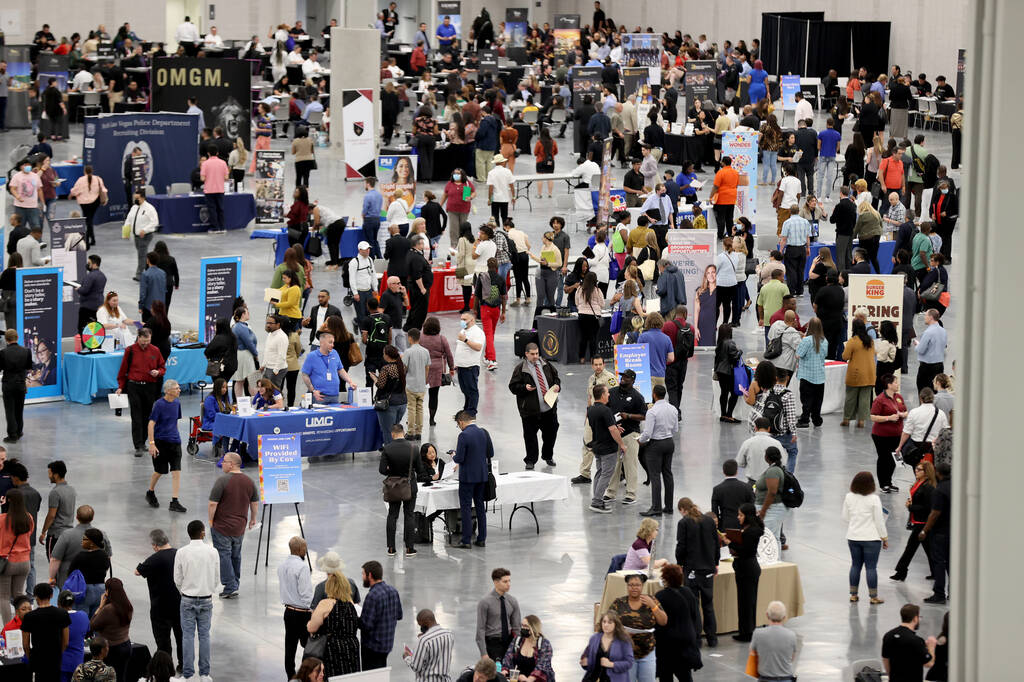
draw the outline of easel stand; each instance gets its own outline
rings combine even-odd
[[[264,529],[266,531],[266,547],[264,555],[264,563],[265,569],[269,564],[269,554],[271,534],[270,529],[270,525],[272,522],[272,516],[273,504],[265,504],[262,509],[261,516],[261,524],[259,538],[257,548],[257,554],[254,567],[254,577],[258,572],[258,564],[263,542]],[[300,530],[300,536],[305,539],[301,518],[297,502],[293,503]],[[312,571],[311,561],[307,550],[306,557],[307,563]]]

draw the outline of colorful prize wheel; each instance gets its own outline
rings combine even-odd
[[[81,333],[83,347],[90,350],[95,350],[101,346],[105,338],[105,328],[99,323],[94,321],[87,324],[83,329]]]

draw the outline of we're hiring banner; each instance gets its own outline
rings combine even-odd
[[[15,274],[16,278],[17,328],[19,340],[31,352],[32,366],[26,377],[27,401],[57,399],[63,395],[60,378],[62,361],[61,346],[63,315],[62,291],[63,287],[63,269],[59,267],[38,267],[34,268],[18,268]]]
[[[205,125],[212,129],[218,126],[222,127],[226,138],[230,140],[241,137],[246,148],[250,148],[250,129],[251,67],[248,61],[235,59],[220,59],[172,57],[154,59],[151,76],[152,90],[152,109],[158,111],[181,112],[188,111],[188,97],[196,97],[198,107],[203,111]]]
[[[134,182],[140,174],[145,181],[162,193],[170,183],[189,182],[192,170],[197,166],[199,125],[198,116],[176,113],[126,113],[85,118],[83,164],[92,166],[95,174],[103,178],[109,197],[108,203],[98,209],[95,220],[100,223],[124,219],[131,205],[131,197],[126,194],[124,169],[126,160],[137,147],[142,153],[130,162],[141,166],[132,165]]]
[[[903,299],[905,280],[903,275],[849,274],[847,314],[848,320],[848,334],[852,339],[852,323],[855,311],[862,307],[867,310],[868,321],[876,330],[880,330],[883,321],[892,321],[898,331],[902,329],[903,307]]]
[[[226,257],[202,258],[200,264],[200,308],[199,343],[208,343],[213,337],[215,333],[214,329],[217,321],[222,318],[231,320],[234,308],[234,303],[241,290],[241,256],[230,256]]]

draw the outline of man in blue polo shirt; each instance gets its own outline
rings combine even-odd
[[[319,347],[308,354],[301,369],[301,377],[307,388],[313,394],[314,402],[322,404],[337,404],[339,400],[339,393],[343,386],[342,379],[349,384],[355,385],[345,370],[338,354],[334,349],[334,335],[326,330],[317,335],[320,342]]]
[[[649,354],[652,385],[666,385],[666,371],[667,365],[675,361],[673,342],[661,330],[665,322],[663,316],[659,313],[651,313],[646,316],[645,325],[645,331],[638,336],[637,343],[645,343],[649,345]],[[645,401],[652,396],[644,396]]]
[[[841,133],[835,130],[833,121],[830,117],[826,122],[826,128],[818,134],[818,166],[816,196],[820,199],[822,198],[829,199],[838,170],[837,157],[841,139]],[[823,183],[825,195],[823,195]]]
[[[436,35],[438,39],[439,48],[443,52],[447,52],[451,50],[455,41],[456,32],[455,28],[451,23],[451,18],[447,15],[443,17],[443,22],[436,30]]]

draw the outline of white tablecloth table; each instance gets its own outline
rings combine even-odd
[[[496,475],[497,498],[487,505],[492,508],[512,506],[509,522],[510,529],[515,512],[524,508],[533,515],[539,535],[539,523],[532,508],[535,502],[567,500],[569,491],[569,482],[565,476],[533,471],[522,471]],[[437,482],[430,486],[418,485],[415,510],[429,516],[438,511],[459,509],[458,481],[454,478],[445,481]]]
[[[821,414],[829,414],[837,412],[842,412],[845,400],[845,383],[847,363],[839,361],[827,361],[825,365],[825,372],[826,378],[824,396],[821,410]]]

